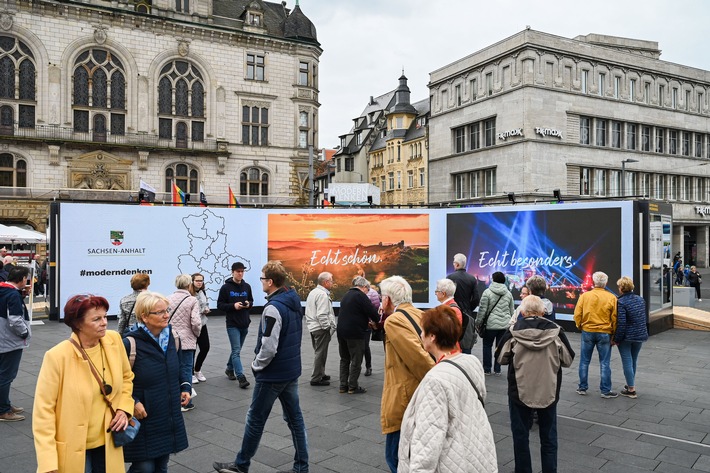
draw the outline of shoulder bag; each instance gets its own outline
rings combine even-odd
[[[414,328],[417,334],[421,339],[421,336],[422,330],[410,315],[409,313],[404,310],[397,310],[406,316],[405,317],[410,321],[410,322]],[[429,354],[431,358],[435,361],[436,361],[436,359],[433,355]]]
[[[121,447],[126,445],[134,440],[140,428],[140,422],[133,416],[128,422],[126,429],[122,431],[112,431],[113,440],[116,447]],[[96,380],[99,385],[102,395],[110,410],[113,418],[117,414],[111,402],[108,398],[103,381],[91,362],[82,346],[73,339],[68,339],[80,352],[84,360],[88,362],[91,371]]]
[[[459,365],[451,360],[446,359],[441,361],[443,363],[448,363],[454,366],[460,370],[464,375],[471,385],[476,393],[479,400],[485,409],[485,404],[479,390],[475,385],[473,381],[465,370]]]
[[[487,312],[482,320],[480,325],[476,328],[478,335],[482,338],[483,338],[486,328],[487,321],[491,313],[502,297],[502,294],[496,301],[496,302]]]

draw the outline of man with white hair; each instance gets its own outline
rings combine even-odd
[[[336,329],[336,322],[331,300],[330,290],[333,286],[333,275],[328,272],[321,272],[316,280],[318,284],[309,294],[306,301],[305,314],[305,321],[310,334],[315,354],[312,374],[310,382],[311,386],[326,386],[330,384],[330,376],[325,374],[325,367],[327,359],[328,348],[332,335]]]
[[[412,305],[412,288],[401,276],[391,276],[380,283],[382,298],[381,306],[385,320],[384,324],[385,334],[385,374],[381,404],[381,420],[382,432],[386,435],[385,452],[386,461],[392,473],[397,472],[399,442],[402,419],[412,395],[425,375],[435,365],[434,361],[422,345],[420,335],[421,311]]]
[[[453,257],[453,266],[455,271],[446,277],[455,283],[456,287],[454,295],[454,299],[464,315],[468,316],[475,320],[474,311],[478,305],[480,300],[477,287],[478,283],[477,278],[467,272],[466,269],[467,259],[465,255],[458,253]],[[464,353],[471,353],[471,349],[476,337],[469,346],[466,342],[462,347]]]
[[[577,328],[582,332],[581,341],[579,371],[579,384],[576,392],[580,395],[586,395],[588,388],[588,369],[595,346],[598,353],[600,365],[600,382],[601,398],[608,399],[618,397],[618,393],[612,390],[611,371],[610,364],[612,335],[616,331],[617,311],[617,299],[614,294],[606,290],[608,276],[599,270],[592,275],[594,288],[580,296],[574,311],[574,320]]]

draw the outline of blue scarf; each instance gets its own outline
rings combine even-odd
[[[154,336],[146,326],[143,322],[137,322],[137,326],[144,331],[153,339],[156,341],[164,353],[166,353],[168,347],[170,332],[170,326],[163,328],[158,337]]]

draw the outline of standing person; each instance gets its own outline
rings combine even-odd
[[[63,322],[73,330],[69,339],[61,342],[46,352],[37,380],[32,417],[32,429],[38,466],[37,472],[64,472],[121,473],[125,472],[123,448],[114,446],[112,431],[124,431],[135,410],[132,395],[134,376],[119,333],[107,329],[108,300],[100,296],[88,295],[77,295],[70,298],[65,305]],[[105,392],[115,411],[114,416],[101,391]],[[92,372],[96,372],[101,379],[102,388]]]
[[[302,329],[301,301],[294,289],[285,287],[287,273],[280,261],[270,261],[262,268],[261,283],[267,299],[260,321],[256,349],[256,356],[251,366],[255,376],[255,385],[251,404],[246,417],[246,424],[241,448],[233,463],[213,463],[214,469],[221,473],[240,472],[249,472],[251,458],[256,454],[263,432],[264,427],[276,399],[280,401],[284,418],[291,432],[295,450],[292,473],[307,473],[309,468],[306,430],[299,402],[298,387],[298,379],[301,373],[301,351]]]
[[[505,332],[508,328],[515,309],[514,301],[512,295],[505,284],[505,275],[501,272],[495,272],[492,276],[492,281],[490,285],[481,295],[479,314],[476,321],[476,327],[483,331],[483,367],[485,375],[491,375],[492,364],[496,377],[501,375],[501,365],[492,359],[493,346],[499,344]]]
[[[245,266],[242,262],[232,263],[232,277],[227,279],[220,290],[217,303],[218,309],[226,313],[226,328],[231,348],[231,352],[227,362],[225,373],[230,380],[238,380],[240,388],[246,389],[250,384],[243,371],[240,355],[241,350],[247,335],[250,322],[249,309],[253,304],[253,298],[251,286],[244,279]]]
[[[528,289],[530,294],[538,296],[542,301],[545,307],[545,312],[544,317],[552,321],[556,321],[556,312],[553,303],[547,298],[545,296],[548,287],[547,282],[541,275],[533,275],[526,282],[526,286]]]
[[[193,289],[198,300],[202,326],[197,341],[197,345],[199,349],[199,354],[197,355],[193,371],[192,381],[194,385],[200,382],[205,382],[207,379],[201,371],[202,366],[210,349],[210,343],[208,331],[206,326],[208,317],[207,316],[210,312],[209,304],[206,293],[204,281],[204,275],[195,272],[192,276]]]
[[[132,463],[128,473],[166,473],[170,454],[180,452],[189,446],[181,406],[189,405],[191,392],[188,374],[180,365],[180,358],[175,339],[169,325],[170,316],[169,301],[165,296],[154,292],[145,291],[138,296],[135,310],[138,321],[123,339],[125,350],[133,360],[133,371],[135,375],[132,395],[135,402],[135,416],[143,423],[135,439],[124,447],[125,461]]]
[[[423,312],[421,320],[421,337],[424,348],[437,360],[436,364],[425,376],[414,393],[406,409],[402,422],[398,469],[400,473],[433,471],[457,471],[471,473],[489,473],[498,471],[494,436],[484,406],[486,390],[482,366],[477,357],[463,356],[457,348],[461,330],[461,324],[452,307],[445,304]]]
[[[372,304],[366,293],[370,290],[370,283],[362,276],[356,276],[353,281],[353,285],[341,300],[337,331],[340,359],[340,393],[358,394],[365,393],[366,389],[360,386],[358,382],[363,358],[363,340],[368,329],[368,321],[375,323],[379,320],[379,314]]]
[[[537,411],[539,427],[541,463],[543,473],[557,472],[557,417],[556,410],[562,379],[562,367],[570,367],[575,355],[564,332],[558,325],[544,317],[545,311],[544,303],[538,296],[528,295],[521,304],[521,312],[524,318],[516,323],[513,328],[506,332],[496,351],[496,357],[499,363],[508,366],[508,400],[514,448],[515,468],[516,473],[532,473],[532,469],[529,442],[529,432],[532,426],[532,410]]]
[[[595,346],[598,352],[600,367],[600,382],[601,398],[608,399],[618,397],[618,392],[612,391],[611,370],[610,364],[611,352],[611,335],[615,333],[617,320],[617,299],[612,292],[606,290],[608,276],[599,270],[592,275],[594,288],[580,296],[574,311],[574,319],[576,326],[581,332],[581,356],[579,366],[579,384],[576,392],[581,395],[586,395],[588,388],[588,369]]]
[[[456,289],[454,295],[454,300],[464,315],[469,316],[473,321],[476,318],[474,312],[479,305],[478,282],[477,278],[473,276],[466,271],[466,267],[467,259],[465,255],[459,253],[454,255],[453,262],[454,272],[448,275],[447,278],[453,281],[456,285]],[[468,347],[468,343],[464,343],[463,352],[470,354],[473,343]],[[474,338],[473,342],[475,342],[475,335],[471,338]]]
[[[2,268],[0,272],[0,278],[3,282],[8,280],[9,272],[16,266],[13,257],[8,255],[3,258],[3,264]]]
[[[632,279],[624,276],[617,281],[617,285],[621,293],[617,302],[617,309],[618,313],[616,329],[614,336],[614,342],[617,346],[621,358],[626,384],[625,388],[620,393],[621,395],[636,399],[635,379],[637,364],[637,359],[643,343],[648,339],[646,306],[643,298],[633,293],[634,287]]]
[[[36,254],[33,256],[32,265],[34,270],[34,274],[33,287],[34,296],[37,297],[43,293],[43,288],[41,280],[41,266],[39,262],[40,255]]]
[[[522,317],[520,314],[520,305],[515,310],[509,324],[510,328]],[[530,290],[528,289],[527,285],[523,285],[523,286],[520,290],[520,295],[521,303],[530,294]]]
[[[10,387],[17,375],[24,349],[28,347],[31,334],[29,316],[21,292],[25,288],[29,271],[26,267],[16,267],[9,273],[7,282],[0,283],[0,422],[20,421],[26,419],[22,414],[24,408],[12,406],[10,400]]]
[[[683,284],[682,257],[678,254],[678,259],[674,259],[673,268],[673,272],[675,276],[675,284],[679,286]]]
[[[466,342],[464,341],[466,329],[470,328],[470,331],[474,331],[473,322],[469,328],[468,325],[471,321],[463,318],[463,314],[453,298],[456,286],[454,282],[447,278],[436,281],[435,296],[440,304],[451,307],[462,326],[462,333],[460,342],[456,343],[456,350],[461,351]],[[467,327],[463,327],[464,323],[464,320],[466,320]]]
[[[312,374],[310,382],[311,386],[328,386],[330,382],[330,376],[326,375],[325,370],[329,345],[332,335],[336,329],[336,324],[334,312],[332,305],[330,290],[333,286],[333,275],[328,272],[322,272],[317,279],[318,284],[309,294],[306,301],[305,314],[306,324],[310,334],[315,355]]]
[[[372,359],[370,346],[370,342],[373,330],[377,329],[379,324],[379,320],[376,322],[368,324],[368,328],[363,339],[363,356],[366,368],[365,371],[364,376],[372,376]],[[381,301],[380,296],[375,286],[371,284],[367,295],[374,308],[379,312]],[[359,276],[365,277],[365,274],[363,270],[359,270],[358,273]]]
[[[121,298],[119,304],[120,310],[118,318],[118,325],[117,330],[119,334],[123,334],[136,323],[135,307],[137,296],[143,291],[147,290],[150,284],[150,275],[143,273],[135,273],[130,280],[130,284],[133,292]]]
[[[197,339],[201,330],[201,318],[199,302],[192,294],[192,277],[188,274],[179,274],[175,280],[176,291],[168,297],[168,302],[171,312],[169,322],[180,338],[181,348],[179,352],[180,360],[180,368],[185,372],[181,379],[187,379],[191,390],[192,369],[193,365]],[[182,411],[188,411],[196,407],[190,402],[182,407]]]
[[[688,282],[690,287],[695,287],[696,298],[698,301],[702,301],[701,296],[700,287],[702,280],[702,278],[700,274],[697,270],[696,266],[691,266],[687,276]]]
[[[426,374],[434,365],[434,361],[424,348],[420,337],[421,311],[412,305],[412,289],[408,282],[399,276],[391,276],[380,283],[382,298],[381,308],[385,319],[385,373],[381,405],[381,421],[382,433],[386,436],[385,447],[385,459],[392,473],[397,473],[398,455],[401,425],[404,413],[413,393]]]

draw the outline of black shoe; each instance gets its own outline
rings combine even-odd
[[[239,383],[239,387],[243,389],[246,389],[250,384],[250,383],[246,378],[244,375],[236,376]]]
[[[347,393],[348,391],[348,387],[346,386],[340,386],[339,389],[339,393]]]
[[[330,384],[330,382],[326,380],[321,379],[320,381],[311,381],[310,384],[312,386],[329,386]]]
[[[226,369],[225,371],[225,375],[227,376],[229,380],[236,380],[237,378],[233,370]]]
[[[331,379],[332,378],[328,375],[324,375],[321,379],[321,381],[330,381]]]
[[[227,473],[238,472],[244,473],[244,471],[238,468],[233,462],[225,463],[214,462],[213,467],[217,472],[222,473]]]
[[[364,374],[364,376],[371,376],[372,374],[372,368],[366,368],[366,370]]]
[[[368,391],[364,388],[360,386],[356,387],[358,388],[351,388],[348,390],[348,394],[362,394],[367,392]]]

